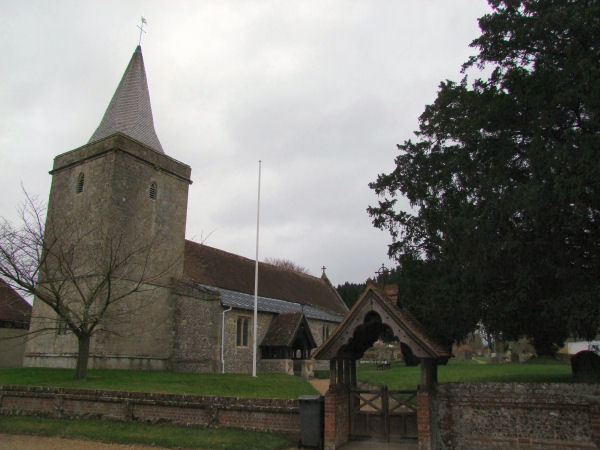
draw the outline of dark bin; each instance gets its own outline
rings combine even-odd
[[[323,442],[324,408],[324,400],[322,396],[318,395],[301,395],[299,399],[301,426],[301,443],[303,447],[321,447]]]

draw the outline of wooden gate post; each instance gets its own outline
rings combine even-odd
[[[384,385],[381,389],[381,399],[382,413],[384,433],[383,433],[385,442],[389,442],[390,436],[390,429],[389,406],[389,394],[387,385]]]

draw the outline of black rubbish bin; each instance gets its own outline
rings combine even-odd
[[[324,398],[320,395],[301,395],[299,399],[301,426],[301,443],[303,447],[321,447],[323,440],[323,428],[324,422],[323,418],[324,412]]]

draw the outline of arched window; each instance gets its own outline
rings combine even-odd
[[[157,186],[156,182],[152,182],[150,185],[149,190],[149,198],[154,200],[157,196]]]
[[[76,193],[78,194],[82,192],[83,192],[84,186],[84,173],[82,172],[80,172],[77,179],[76,188]]]

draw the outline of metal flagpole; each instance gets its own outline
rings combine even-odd
[[[260,196],[261,174],[261,161],[259,160],[258,189],[257,212],[256,241],[255,273],[254,305],[253,335],[253,371],[252,373],[253,377],[257,377],[257,372],[256,368],[257,364],[257,315],[258,281],[258,262],[259,240],[259,229],[260,207]]]

